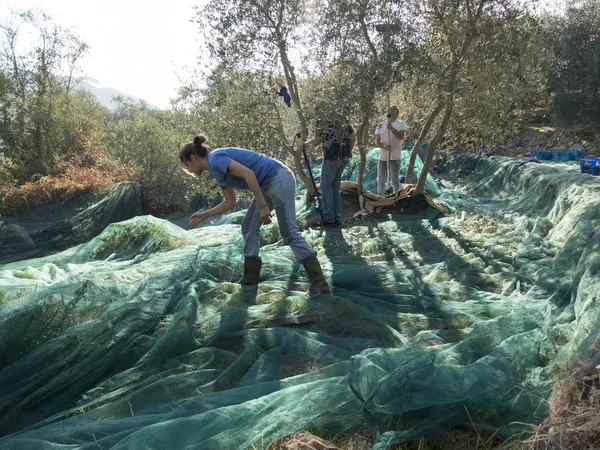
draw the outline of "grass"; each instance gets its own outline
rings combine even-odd
[[[305,431],[299,432],[292,435],[277,439],[264,446],[264,442],[259,445],[255,444],[249,448],[255,450],[328,450],[332,449],[355,450],[370,450],[374,442],[371,432],[367,430],[362,430],[355,433],[349,434],[333,434],[329,435],[325,438],[321,438]]]
[[[159,225],[151,223],[114,225],[115,230],[107,233],[100,237],[102,244],[96,249],[92,253],[91,257],[97,259],[104,259],[114,253],[141,254],[148,254],[152,253],[172,250],[188,243],[185,240],[173,237]]]
[[[267,446],[255,444],[252,448],[258,450],[305,450],[314,449],[327,450],[331,449],[350,450],[370,450],[375,442],[375,438],[369,430],[364,429],[351,433],[324,433],[322,438],[306,432],[300,432],[283,438],[279,438],[271,442]],[[455,429],[450,431],[444,436],[434,439],[422,439],[405,443],[400,445],[391,446],[388,450],[510,450],[516,447],[500,446],[505,444],[493,437],[483,437],[472,431]],[[521,450],[525,447],[518,447]]]
[[[5,289],[0,289],[0,305],[9,303],[14,300],[18,299],[31,293],[34,289],[22,289],[11,292]]]
[[[38,347],[43,343],[63,334],[68,329],[82,320],[81,313],[78,309],[78,305],[85,300],[89,287],[88,282],[84,282],[71,296],[65,297],[61,292],[60,297],[51,295],[32,305],[30,312],[26,318],[10,336],[6,346],[2,361],[2,367],[6,367],[26,354]],[[87,308],[84,311],[84,320],[94,320],[101,312]],[[0,295],[0,304],[4,302]]]
[[[321,369],[325,365],[307,356],[297,357],[298,356],[283,355],[277,368],[278,372],[277,373],[279,379],[283,379],[305,373],[309,373]]]
[[[546,422],[536,428],[536,434],[528,441],[536,448],[550,448],[576,450],[600,449],[600,366],[592,361],[583,361],[570,369],[567,377],[555,383],[550,403],[550,417]]]

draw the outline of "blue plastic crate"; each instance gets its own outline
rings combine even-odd
[[[536,158],[541,161],[548,161],[552,160],[557,161],[573,161],[579,159],[584,155],[584,151],[574,150],[567,150],[565,151],[557,151],[553,152],[549,151],[539,151],[531,152],[531,156]]]
[[[564,153],[567,153],[569,162],[570,161],[572,161],[580,159],[584,156],[585,152],[584,150],[573,150],[569,149]]]
[[[569,161],[569,154],[566,152],[553,152],[553,159],[559,161]]]
[[[539,160],[552,160],[553,158],[553,152],[542,151],[539,151],[535,152],[531,152],[531,155]]]
[[[600,158],[589,158],[580,160],[580,173],[589,173],[594,176],[600,175]]]

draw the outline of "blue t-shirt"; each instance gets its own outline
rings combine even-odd
[[[208,161],[210,175],[222,189],[229,187],[240,189],[249,189],[245,179],[231,175],[227,172],[228,166],[232,160],[247,167],[254,172],[260,186],[261,185],[276,175],[283,164],[276,160],[259,153],[239,148],[221,148],[210,152],[207,157]]]

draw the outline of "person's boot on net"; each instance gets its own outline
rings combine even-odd
[[[244,285],[249,285],[258,284],[260,276],[262,261],[260,257],[245,257],[244,269],[244,273],[243,277],[239,280],[239,284]]]
[[[310,282],[309,294],[316,295],[327,292],[329,290],[329,286],[323,275],[321,267],[316,255],[312,255],[302,260],[303,265],[305,269]]]

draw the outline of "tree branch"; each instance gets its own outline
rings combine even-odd
[[[367,25],[365,21],[365,13],[363,9],[360,13],[358,18],[363,35],[373,55],[373,59],[376,64],[378,60],[378,52],[369,35]]]
[[[411,184],[413,176],[414,166],[419,149],[422,143],[426,137],[436,117],[437,117],[443,106],[443,102],[439,101],[438,102],[435,107],[430,112],[425,124],[422,129],[417,140],[414,145],[411,151],[410,156],[409,163],[407,169],[405,184]]]
[[[414,193],[416,195],[423,193],[427,178],[433,159],[437,147],[444,137],[447,126],[451,117],[454,104],[453,94],[450,94],[445,104],[445,112],[441,123],[437,131],[428,148],[425,161],[416,187]]]

